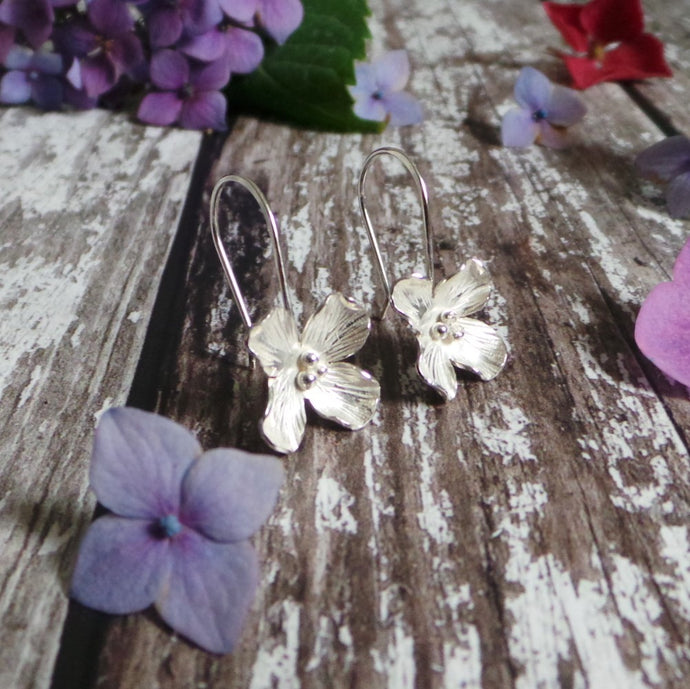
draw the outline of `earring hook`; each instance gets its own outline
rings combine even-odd
[[[382,147],[373,151],[365,160],[359,178],[358,191],[360,206],[366,228],[374,253],[377,265],[385,290],[388,304],[392,303],[392,290],[389,278],[384,267],[380,248],[365,203],[364,186],[369,168],[375,159],[380,156],[389,155],[400,161],[413,178],[422,208],[422,217],[426,246],[426,270],[428,279],[434,280],[433,255],[433,240],[430,228],[428,204],[428,192],[426,184],[417,167],[404,151],[395,147]]]
[[[287,288],[285,264],[280,244],[278,227],[273,213],[264,194],[258,186],[248,178],[238,175],[228,175],[219,179],[214,186],[210,201],[210,219],[212,235],[215,247],[243,321],[248,330],[252,328],[252,322],[248,308],[221,238],[218,216],[220,194],[226,185],[232,183],[237,183],[249,191],[258,204],[268,227],[272,242],[284,307],[292,313]]]

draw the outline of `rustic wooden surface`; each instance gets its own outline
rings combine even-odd
[[[313,133],[241,118],[225,140],[214,136],[202,145],[195,182],[189,180],[199,141],[193,134],[141,128],[104,113],[85,116],[91,137],[50,157],[57,195],[37,193],[37,173],[16,174],[0,205],[3,272],[0,299],[12,307],[0,343],[10,356],[1,403],[3,466],[0,686],[41,687],[65,687],[200,689],[356,687],[368,688],[685,688],[690,683],[689,390],[669,381],[638,353],[632,335],[639,304],[654,285],[667,278],[690,225],[667,218],[661,190],[639,180],[631,167],[635,153],[674,130],[688,131],[688,14],[659,0],[647,0],[648,26],[667,41],[676,79],[626,87],[602,84],[583,94],[590,111],[569,151],[500,148],[498,128],[520,66],[532,64],[558,80],[566,75],[545,49],[560,42],[537,3],[506,3],[502,0],[372,0],[374,46],[409,49],[413,65],[412,89],[428,109],[425,124],[364,137]],[[235,654],[219,658],[204,653],[170,632],[152,613],[109,619],[72,604],[57,651],[67,603],[63,590],[79,537],[94,505],[86,490],[86,466],[94,413],[122,401],[161,412],[197,431],[204,446],[228,444],[265,452],[256,425],[265,405],[265,377],[247,363],[242,324],[229,296],[209,235],[206,210],[213,181],[228,171],[249,175],[263,187],[281,220],[294,304],[305,317],[335,288],[371,306],[381,295],[357,208],[356,179],[364,156],[383,143],[401,145],[416,159],[431,189],[439,276],[452,274],[469,255],[487,260],[497,288],[484,317],[500,327],[512,350],[506,370],[490,384],[462,375],[457,399],[445,405],[416,378],[414,337],[393,314],[376,323],[358,361],[382,382],[382,403],[371,427],[353,434],[312,418],[301,449],[286,460],[287,478],[276,512],[255,539],[263,564],[263,581]],[[424,265],[416,202],[407,180],[394,165],[381,165],[370,178],[374,215],[392,274],[402,277]],[[267,312],[276,284],[260,219],[247,197],[236,195],[227,238],[254,314]],[[24,123],[25,110],[3,113],[2,159],[25,155],[30,145],[6,134],[6,125]],[[32,314],[64,314],[51,328],[30,328]],[[113,179],[98,155],[130,162]],[[40,294],[17,294],[22,269]],[[84,265],[73,295],[70,266]],[[44,221],[17,210],[17,196]],[[187,210],[176,227],[187,184]],[[51,131],[37,116],[34,131]],[[175,244],[160,274],[175,229]]]

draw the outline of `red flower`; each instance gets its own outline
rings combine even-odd
[[[562,55],[577,88],[584,89],[599,82],[638,79],[659,76],[670,77],[672,73],[663,56],[663,43],[653,35],[644,32],[644,19],[640,0],[592,0],[584,5],[543,2],[546,13],[567,42],[579,55]]]

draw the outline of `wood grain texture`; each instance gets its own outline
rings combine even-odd
[[[124,401],[130,388],[158,284],[177,225],[200,140],[199,134],[134,126],[124,117],[102,112],[42,115],[30,109],[14,108],[0,112],[0,159],[3,171],[0,216],[0,526],[0,687],[47,687],[50,683],[68,603],[65,590],[79,535],[93,514],[94,499],[87,491],[91,437],[97,411]]]
[[[512,88],[520,66],[530,64],[562,79],[562,68],[544,53],[548,23],[534,3],[372,0],[375,45],[409,48],[414,66],[412,88],[428,108],[425,125],[367,137],[317,134],[243,120],[237,124],[210,179],[178,305],[185,315],[182,333],[162,359],[156,393],[159,410],[196,430],[205,446],[228,444],[263,451],[256,425],[265,405],[265,377],[247,366],[242,325],[230,300],[208,233],[205,208],[214,179],[230,171],[252,176],[265,190],[282,222],[293,298],[305,317],[335,288],[370,306],[380,294],[357,207],[356,180],[364,156],[383,143],[400,144],[416,159],[431,188],[439,275],[450,275],[469,255],[488,260],[497,289],[483,317],[498,325],[512,347],[507,370],[489,384],[461,375],[458,399],[444,405],[416,377],[414,337],[393,314],[377,324],[357,361],[382,381],[382,406],[370,427],[352,434],[311,418],[302,448],[286,460],[288,476],[277,511],[255,540],[263,562],[263,580],[241,642],[232,656],[213,658],[171,635],[151,613],[112,621],[97,663],[97,687],[108,688],[426,687],[564,687],[685,687],[690,679],[690,566],[687,519],[690,511],[687,438],[690,416],[687,390],[664,379],[636,350],[632,336],[635,315],[647,291],[670,274],[674,258],[687,237],[687,223],[669,220],[658,195],[650,197],[632,171],[634,153],[661,137],[658,128],[618,85],[603,85],[584,94],[591,113],[570,151],[502,149],[498,144],[499,119],[512,102]],[[404,176],[387,166],[370,177],[382,193],[376,219],[391,272],[401,278],[424,265],[416,202]],[[235,200],[242,226],[227,239],[255,314],[267,313],[276,285],[260,220],[247,201]]]

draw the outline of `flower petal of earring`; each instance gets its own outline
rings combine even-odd
[[[370,332],[370,318],[364,309],[338,292],[331,294],[324,303],[309,319],[301,336],[290,305],[286,283],[285,268],[276,221],[264,195],[254,182],[238,174],[222,177],[216,184],[211,195],[210,212],[211,230],[217,252],[245,326],[249,330],[248,349],[257,358],[268,378],[268,404],[261,425],[261,431],[267,443],[278,452],[289,453],[297,450],[302,440],[306,424],[306,400],[320,416],[353,430],[361,429],[372,419],[380,398],[380,385],[369,373],[344,360],[353,355],[363,346]],[[266,317],[254,326],[222,241],[218,218],[220,195],[225,186],[231,183],[239,184],[250,192],[259,205],[270,232],[280,283],[283,306],[272,309]]]
[[[503,369],[507,358],[507,349],[504,341],[494,328],[470,316],[483,308],[489,298],[492,286],[490,276],[483,263],[478,258],[470,258],[458,272],[434,286],[433,245],[429,220],[427,187],[416,165],[402,150],[392,147],[382,147],[372,152],[365,161],[360,175],[358,190],[361,211],[389,304],[404,316],[415,332],[420,346],[417,368],[422,378],[448,401],[456,396],[458,383],[454,367],[470,370],[484,380],[491,380]],[[399,280],[392,289],[383,262],[379,246],[365,202],[364,185],[371,165],[379,156],[389,155],[400,161],[412,176],[420,199],[426,244],[426,277],[414,276]]]

